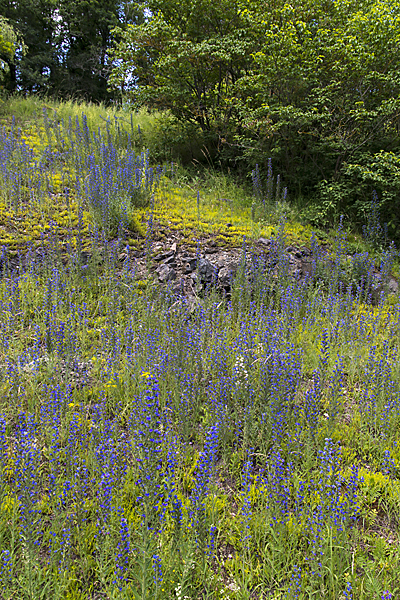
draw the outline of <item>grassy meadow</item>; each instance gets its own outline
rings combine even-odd
[[[0,105],[0,389],[0,600],[139,600],[271,599],[393,600],[400,595],[400,362],[400,302],[384,285],[378,299],[372,297],[367,282],[374,265],[386,277],[399,269],[396,249],[379,245],[379,224],[371,221],[366,240],[340,223],[336,231],[312,232],[269,176],[266,201],[256,172],[255,192],[212,170],[192,174],[169,160],[157,167],[147,149],[157,145],[156,133],[163,116],[70,103],[61,104],[14,98]],[[156,281],[152,273],[155,242],[166,240],[171,232],[197,254],[212,239],[217,248],[241,247],[241,266],[228,296],[213,289],[190,302]],[[312,248],[314,279],[296,280],[288,274],[287,245]],[[253,256],[253,241],[270,237],[275,260],[270,268]],[[146,257],[147,276],[137,277],[135,263],[140,252]],[[252,278],[244,276],[251,264]]]

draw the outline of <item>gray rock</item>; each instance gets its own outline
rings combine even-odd
[[[156,270],[160,282],[163,283],[177,279],[176,278],[176,273],[175,269],[167,265],[164,264],[159,267]]]
[[[386,282],[383,281],[382,274],[378,272],[379,273],[373,273],[372,280],[371,293],[372,299],[374,303],[379,303],[383,292],[386,294],[397,294],[399,291],[399,286],[398,282],[395,277],[391,275],[387,278]]]
[[[262,244],[266,246],[269,246],[271,244],[271,240],[269,239],[267,239],[262,237],[258,239],[258,243]]]
[[[166,265],[172,266],[176,266],[176,262],[175,257],[174,255],[171,255],[163,261],[163,264]]]
[[[232,276],[232,270],[228,266],[224,266],[219,270],[218,275],[218,284],[222,287],[226,289],[229,289],[231,284]]]
[[[204,283],[208,283],[212,282],[215,277],[217,276],[218,272],[218,268],[213,265],[209,260],[205,258],[201,258],[199,261],[198,268],[200,278]]]
[[[397,294],[399,291],[399,285],[397,280],[392,276],[391,275],[388,284],[388,289],[389,293]]]
[[[193,272],[196,268],[197,264],[197,259],[192,257],[185,257],[182,262],[183,262],[183,269],[185,274],[189,274]]]
[[[171,250],[171,251],[162,252],[155,257],[154,260],[158,262],[167,260],[168,259],[171,257],[173,257],[175,253]]]

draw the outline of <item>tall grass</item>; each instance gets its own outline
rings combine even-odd
[[[88,127],[92,130],[97,132],[99,128],[105,133],[108,120],[112,124],[120,122],[127,126],[131,124],[131,116],[134,129],[138,130],[138,124],[143,133],[150,131],[159,115],[157,112],[150,113],[144,109],[138,110],[131,110],[129,106],[123,107],[118,106],[114,107],[80,101],[57,101],[53,99],[43,99],[33,96],[24,97],[16,95],[0,100],[0,117],[5,121],[15,117],[17,124],[25,124],[37,119],[41,120],[43,109],[46,109],[51,118],[55,112],[59,119],[68,122],[70,117],[74,123],[77,118],[81,119],[83,114],[86,116]]]
[[[142,129],[131,114],[128,119],[108,113],[103,116],[99,107],[87,106],[97,119],[92,116],[92,123],[101,123],[98,127],[90,127],[88,117],[74,104],[62,106],[60,112],[52,111],[46,103],[30,100],[23,120],[13,117],[8,119],[1,133],[1,150],[0,193],[4,213],[10,208],[21,215],[13,226],[17,231],[12,245],[16,249],[40,242],[43,229],[48,230],[50,219],[62,235],[64,245],[76,241],[75,228],[82,227],[87,231],[89,224],[95,222],[109,234],[116,235],[118,231],[127,230],[132,234],[131,243],[135,244],[134,236],[145,237],[149,216],[146,210],[152,198],[152,209],[159,222],[181,228],[184,224],[188,237],[193,236],[193,229],[214,233],[222,244],[233,243],[240,245],[244,236],[268,235],[276,227],[265,220],[258,222],[253,217],[250,205],[253,197],[247,189],[234,184],[232,178],[211,170],[187,177],[182,167],[171,162],[157,168],[150,165],[149,150],[143,146]],[[310,237],[312,231],[298,225],[292,233]],[[31,107],[41,108],[41,112],[30,119],[27,116]],[[0,233],[0,243],[11,243],[10,237]],[[14,99],[9,102],[20,102],[23,108],[23,100]],[[142,118],[144,113],[134,116]],[[10,219],[11,213],[4,216]]]

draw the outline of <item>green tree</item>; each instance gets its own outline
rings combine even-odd
[[[140,3],[136,5],[128,1],[110,0],[23,0],[0,0],[0,13],[6,17],[16,32],[20,32],[28,47],[28,51],[25,55],[19,54],[8,82],[8,87],[11,91],[17,89],[28,94],[33,92],[54,95],[60,97],[81,97],[95,101],[107,101],[113,96],[107,89],[107,81],[112,62],[109,50],[113,43],[114,38],[110,31],[117,25],[123,26],[128,22],[139,22],[143,15]]]
[[[18,49],[23,53],[26,51],[26,47],[21,38],[17,34],[13,28],[9,23],[7,19],[0,15],[0,84],[3,88],[5,81],[10,78],[15,71],[15,56]]]
[[[241,17],[238,1],[230,0],[190,0],[178,3],[170,0],[149,0],[146,5],[152,16],[144,24],[130,25],[124,30],[116,30],[121,39],[115,52],[119,63],[114,67],[110,81],[113,86],[117,87],[134,102],[157,108],[168,108],[175,116],[184,121],[197,123],[203,131],[210,134],[210,138],[222,142],[230,128],[234,109],[233,100],[237,83],[243,75],[250,73],[253,60],[251,56],[257,47],[257,41],[248,25]]]
[[[49,80],[55,78],[55,72],[57,68],[57,58],[55,52],[55,42],[56,22],[54,18],[56,9],[56,0],[19,0],[15,2],[11,0],[0,0],[0,12],[7,17],[16,32],[21,35],[27,46],[27,51],[23,54],[18,54],[8,82],[8,88],[11,92],[17,89],[26,92],[46,92],[49,87]]]
[[[364,170],[381,163],[374,159],[381,151],[399,153],[400,91],[400,4],[398,0],[280,0],[237,0],[233,1],[193,0],[182,2],[167,0],[149,0],[147,4],[151,17],[143,24],[118,31],[121,39],[116,50],[117,63],[109,81],[132,100],[150,107],[167,108],[182,121],[197,122],[204,131],[211,133],[211,141],[219,140],[220,159],[234,160],[248,172],[258,163],[263,168],[270,156],[292,193],[324,202],[323,217],[345,208],[351,215],[353,207],[360,206],[360,199],[346,198],[339,193],[344,175],[357,172],[356,166],[361,160]]]
[[[113,0],[94,1],[82,0],[62,0],[58,4],[59,19],[58,46],[58,54],[60,63],[63,67],[63,78],[57,82],[57,92],[62,96],[74,95],[91,100],[99,100],[106,101],[110,99],[110,95],[107,89],[107,82],[110,65],[109,49],[112,43],[111,29],[119,23],[118,12],[120,3]]]
[[[279,6],[266,17],[262,3],[251,2],[252,10],[246,9],[249,20],[265,28],[261,47],[254,56],[254,69],[252,74],[241,81],[241,95],[236,100],[246,134],[235,138],[249,162],[265,162],[265,156],[274,156],[291,187],[302,193],[311,193],[321,181],[340,180],[344,164],[355,159],[367,150],[374,153],[382,149],[391,150],[398,144],[398,127],[400,112],[399,44],[400,28],[400,3],[391,1],[379,0],[354,1],[348,0],[296,2]]]

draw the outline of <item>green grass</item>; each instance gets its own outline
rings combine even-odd
[[[116,121],[127,128],[131,126],[131,114],[133,126],[136,131],[139,124],[144,135],[153,128],[155,119],[159,117],[159,113],[149,114],[146,110],[132,111],[128,108],[114,107],[107,107],[101,104],[94,104],[81,101],[58,101],[51,99],[40,99],[34,96],[22,97],[16,95],[0,101],[0,117],[5,125],[14,117],[18,125],[23,126],[36,120],[41,120],[44,108],[51,117],[55,112],[59,119],[67,123],[70,117],[74,123],[77,118],[81,119],[83,113],[87,118],[88,124],[90,129],[97,132],[99,128],[105,132],[107,119],[114,125]]]
[[[98,225],[116,231],[121,218],[127,218],[126,226],[132,230],[131,244],[137,244],[136,237],[144,237],[149,216],[148,209],[149,193],[142,203],[129,199],[123,190],[111,195],[107,226],[102,220],[105,216],[83,192],[89,177],[87,162],[91,155],[101,164],[100,142],[93,142],[93,135],[103,143],[112,144],[121,158],[128,152],[141,155],[152,141],[163,117],[160,113],[147,114],[144,110],[132,115],[127,108],[114,111],[105,107],[72,102],[60,103],[14,97],[4,102],[2,109],[5,131],[11,131],[13,114],[17,133],[21,128],[21,138],[8,166],[8,175],[2,177],[0,243],[16,251],[30,243],[38,243],[43,229],[47,227],[49,219],[55,222],[64,240],[67,236],[66,226],[68,219],[60,219],[60,215],[70,213],[70,224],[76,222],[79,205],[83,201],[82,207],[85,230],[97,221]],[[188,170],[175,163],[164,163],[165,176],[161,180],[153,200],[154,216],[160,228],[181,230],[189,242],[195,241],[198,236],[212,236],[220,246],[241,246],[244,238],[252,240],[277,234],[282,218],[286,219],[286,233],[288,240],[300,244],[309,243],[313,229],[301,222],[298,215],[288,202],[257,204],[247,184],[238,185],[230,174],[220,173],[197,162]],[[88,144],[76,136],[76,126],[83,127],[84,118],[90,133]],[[32,171],[34,162],[45,165],[45,171]],[[49,150],[57,156],[50,164],[46,154]],[[73,191],[78,180],[81,192],[80,198]],[[32,158],[26,157],[26,148],[33,150]],[[14,211],[20,211],[17,220],[13,216]],[[325,234],[319,231],[318,238],[322,240]],[[64,191],[66,187],[70,190],[66,199]]]
[[[29,187],[30,160],[24,160],[24,145],[19,146],[8,163],[10,172],[24,174],[17,196],[11,177],[2,181],[0,220],[1,246],[6,247],[0,262],[0,598],[68,600],[226,599],[379,600],[399,595],[400,423],[400,302],[395,294],[375,305],[347,290],[337,291],[340,277],[351,283],[351,262],[344,250],[347,242],[359,251],[369,248],[358,236],[341,230],[311,236],[311,230],[296,220],[296,211],[289,206],[257,205],[258,215],[252,219],[252,194],[224,174],[166,170],[148,206],[133,206],[134,229],[127,222],[115,234],[73,187],[65,194],[67,176],[87,181],[89,171],[79,170],[95,147],[77,145],[78,164],[65,153],[45,165],[50,188]],[[261,236],[276,237],[276,263],[265,270],[255,270],[249,283],[240,267],[229,297],[213,289],[187,303],[149,277],[140,281],[135,275],[136,259],[127,245],[140,249],[171,232],[178,232],[187,243],[206,244],[211,237],[227,249],[249,240],[241,262],[249,259],[252,241]],[[34,100],[11,99],[8,110],[15,109],[22,135],[38,160],[46,156],[46,146],[59,149],[76,139],[65,130],[35,120],[43,105]],[[317,259],[315,283],[306,286],[288,276],[285,243],[317,245],[326,242],[332,259],[331,267]],[[63,118],[90,110],[93,129],[111,114],[101,107],[67,104],[56,109]],[[30,250],[43,249],[45,260],[15,271],[16,257]],[[127,137],[112,124],[108,131],[121,158],[128,152]],[[121,214],[125,203],[117,195],[115,212]],[[82,250],[89,252],[88,265],[82,264]],[[12,122],[8,113],[2,117],[9,130]],[[283,211],[291,218],[282,222]]]

